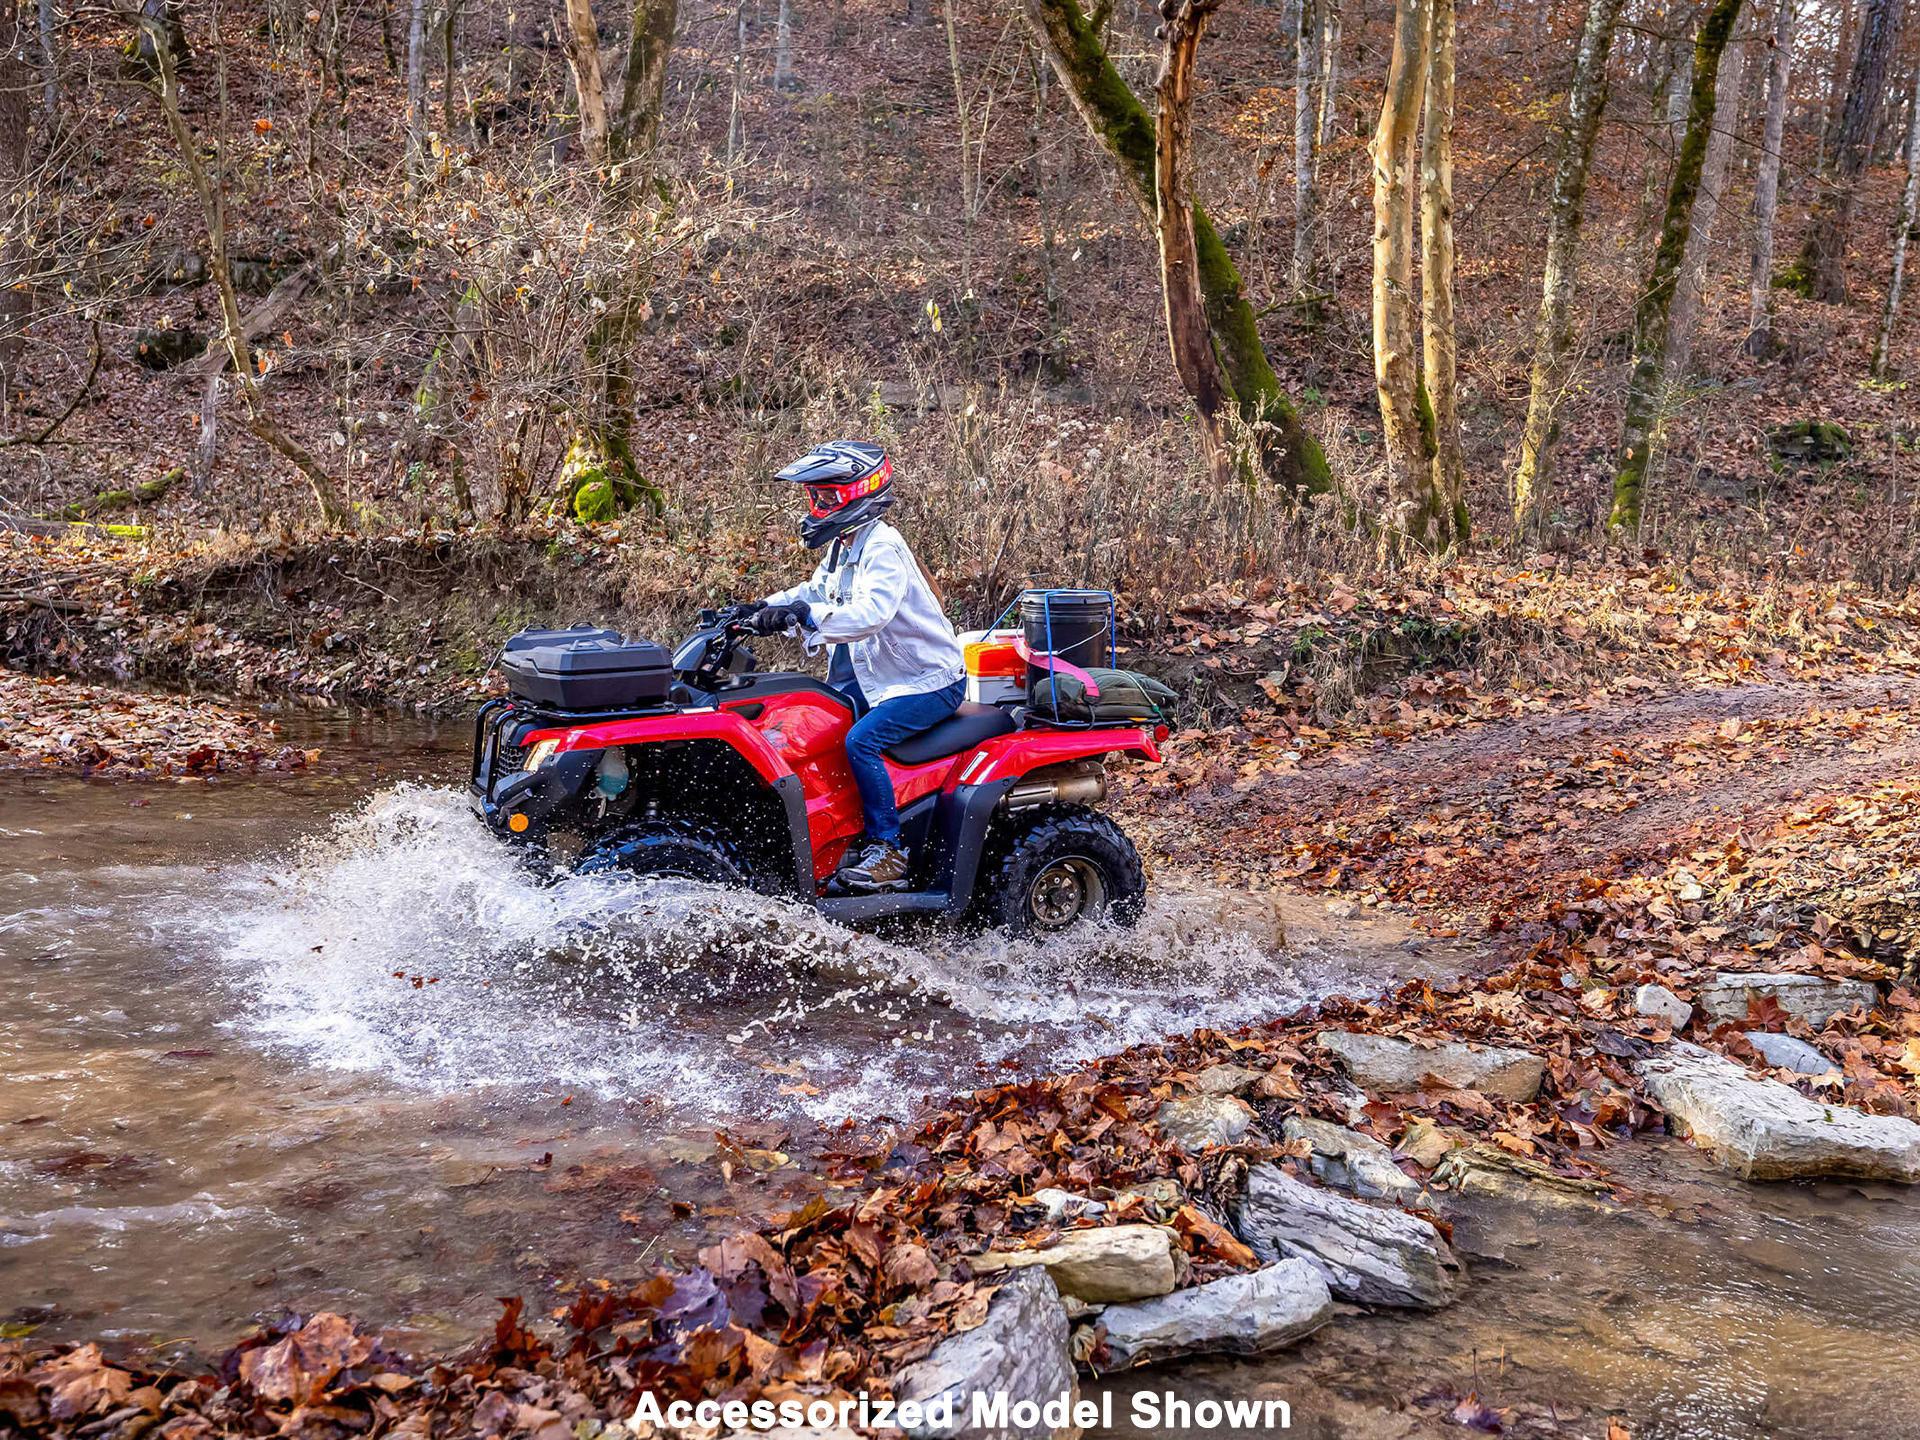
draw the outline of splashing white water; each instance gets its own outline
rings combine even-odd
[[[230,869],[223,902],[198,916],[245,1001],[235,1024],[331,1067],[381,1070],[397,1081],[440,1089],[537,1083],[629,1098],[655,1096],[706,1115],[772,1105],[838,1117],[969,1084],[976,1062],[1051,1068],[1199,1025],[1233,1026],[1287,1012],[1308,997],[1279,951],[1272,909],[1199,892],[1158,897],[1137,929],[1090,928],[1042,943],[924,930],[909,943],[878,939],[831,924],[809,907],[681,882],[581,876],[543,884],[475,820],[454,791],[405,786],[382,792],[283,859]]]

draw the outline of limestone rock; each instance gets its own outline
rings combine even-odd
[[[1837,1069],[1835,1063],[1814,1046],[1788,1035],[1758,1031],[1746,1032],[1746,1038],[1761,1055],[1769,1066],[1788,1069],[1805,1075],[1824,1075]]]
[[[1422,1049],[1402,1039],[1329,1029],[1317,1036],[1317,1043],[1339,1055],[1356,1084],[1369,1091],[1396,1092],[1419,1090],[1428,1074],[1453,1088],[1481,1091],[1520,1102],[1531,1100],[1539,1090],[1544,1068],[1541,1058],[1527,1051],[1450,1043]]]
[[[1851,1108],[1810,1100],[1786,1084],[1755,1076],[1733,1060],[1690,1044],[1677,1043],[1637,1065],[1649,1089],[1680,1129],[1733,1173],[1750,1180],[1827,1176],[1912,1182],[1920,1181],[1920,1125],[1897,1117],[1869,1115]]]
[[[993,1296],[983,1324],[945,1339],[920,1361],[899,1371],[892,1379],[895,1398],[920,1402],[925,1408],[942,1396],[951,1397],[951,1424],[923,1424],[905,1432],[916,1440],[986,1436],[972,1426],[972,1396],[1005,1391],[1013,1403],[1029,1400],[1041,1405],[1066,1393],[1077,1400],[1077,1380],[1068,1352],[1068,1326],[1054,1283],[1044,1270],[1028,1269],[1012,1274]],[[1043,1422],[1031,1430],[1005,1432],[1022,1440],[1070,1440],[1073,1429],[1048,1429]]]
[[[1233,1096],[1198,1095],[1163,1103],[1154,1119],[1164,1132],[1192,1153],[1210,1146],[1235,1143],[1245,1136],[1255,1117],[1247,1103]]]
[[[1640,1015],[1666,1019],[1675,1032],[1681,1031],[1692,1017],[1692,1006],[1663,986],[1655,984],[1643,984],[1636,990],[1634,998],[1635,1011]]]
[[[1219,1096],[1242,1096],[1263,1078],[1263,1072],[1228,1063],[1222,1063],[1207,1068],[1196,1075],[1191,1088],[1195,1094]]]
[[[1116,1303],[1149,1298],[1171,1292],[1178,1277],[1169,1231],[1156,1225],[1132,1224],[1068,1231],[1051,1245],[1032,1251],[989,1252],[974,1261],[974,1268],[983,1272],[1007,1268],[1044,1267],[1059,1291],[1091,1303]]]
[[[1285,1259],[1246,1274],[1237,1274],[1141,1303],[1107,1307],[1099,1320],[1105,1331],[1106,1355],[1097,1370],[1112,1371],[1189,1355],[1215,1353],[1258,1355],[1291,1343],[1325,1323],[1334,1305],[1327,1283],[1316,1265],[1304,1259]]]
[[[1536,1207],[1544,1205],[1591,1210],[1606,1208],[1609,1186],[1599,1181],[1558,1175],[1542,1163],[1509,1153],[1489,1144],[1472,1144],[1453,1149],[1444,1157],[1431,1178],[1435,1187],[1444,1185],[1458,1193],[1504,1199]]]
[[[1746,1020],[1750,998],[1772,996],[1788,1014],[1804,1020],[1817,1031],[1834,1015],[1860,1004],[1871,1010],[1878,1002],[1878,992],[1873,983],[1786,972],[1721,972],[1699,992],[1701,1010],[1711,1023]]]
[[[1284,1120],[1283,1131],[1286,1140],[1304,1139],[1314,1148],[1307,1164],[1322,1183],[1353,1191],[1364,1198],[1386,1198],[1409,1204],[1419,1197],[1422,1187],[1393,1164],[1392,1150],[1373,1138],[1328,1122],[1296,1116]]]
[[[1171,1177],[1161,1177],[1125,1187],[1119,1194],[1124,1195],[1139,1195],[1145,1198],[1160,1218],[1169,1219],[1176,1214],[1185,1202],[1185,1194],[1179,1182]]]
[[[1333,1294],[1362,1303],[1433,1308],[1450,1302],[1458,1261],[1432,1224],[1400,1210],[1368,1205],[1330,1191],[1309,1187],[1269,1163],[1250,1170],[1246,1195],[1234,1207],[1234,1229],[1261,1261],[1304,1258],[1319,1268]]]
[[[1096,1217],[1104,1213],[1107,1207],[1104,1203],[1053,1187],[1036,1190],[1027,1203],[1043,1207],[1050,1222],[1076,1219],[1083,1215]]]

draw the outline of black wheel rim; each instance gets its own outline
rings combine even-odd
[[[1105,911],[1107,888],[1099,868],[1083,856],[1064,856],[1051,861],[1036,874],[1028,889],[1027,909],[1035,930],[1048,933],[1064,929],[1081,919],[1097,919]]]

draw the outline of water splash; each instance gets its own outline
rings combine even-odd
[[[1198,890],[1159,896],[1133,931],[1091,927],[1041,943],[923,928],[906,939],[882,939],[833,925],[810,907],[685,882],[596,876],[541,883],[446,790],[406,785],[381,792],[279,861],[249,863],[225,871],[226,896],[194,923],[213,937],[226,979],[246,1000],[235,1022],[268,1043],[297,1048],[325,1067],[379,1070],[404,1083],[442,1088],[539,1083],[622,1097],[656,1096],[707,1115],[770,1105],[837,1117],[964,1085],[976,1066],[1051,1068],[1201,1024],[1232,1025],[1287,1012],[1308,996],[1280,949],[1272,907]]]

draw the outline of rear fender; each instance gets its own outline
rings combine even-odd
[[[986,742],[957,767],[946,788],[951,792],[966,787],[1015,780],[1032,770],[1049,765],[1119,753],[1157,763],[1161,759],[1153,738],[1141,728],[1105,728],[1092,730],[1035,730],[1015,732]]]

